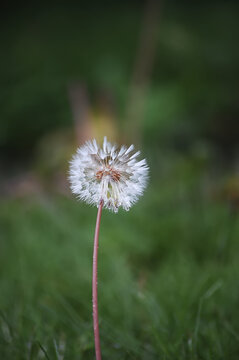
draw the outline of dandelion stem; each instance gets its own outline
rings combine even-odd
[[[99,331],[98,310],[97,288],[97,269],[98,257],[99,235],[100,225],[102,210],[103,204],[103,200],[101,200],[99,204],[96,223],[94,239],[93,263],[92,285],[92,291],[93,313],[93,318],[94,334],[95,346],[96,360],[101,360],[100,342]]]

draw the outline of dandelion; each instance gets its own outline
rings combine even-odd
[[[123,209],[128,210],[135,203],[142,194],[147,182],[148,168],[145,160],[135,161],[140,152],[132,153],[135,146],[131,145],[128,149],[124,146],[118,148],[107,141],[105,136],[103,144],[103,149],[99,148],[96,140],[86,142],[83,146],[78,149],[76,154],[71,161],[70,170],[70,179],[72,192],[78,196],[82,200],[99,207],[100,201],[103,201],[103,207],[117,212],[121,205]]]
[[[137,161],[140,152],[133,152],[134,146],[127,147],[123,146],[119,148],[107,141],[105,136],[103,144],[103,149],[99,147],[95,139],[92,141],[87,141],[82,147],[78,148],[77,152],[73,157],[70,163],[70,173],[69,178],[72,192],[81,200],[98,207],[94,241],[92,290],[93,304],[93,316],[95,341],[96,359],[101,360],[98,317],[97,284],[97,265],[98,255],[99,233],[102,210],[104,208],[117,212],[120,207],[127,211],[135,203],[142,194],[147,184],[148,174],[148,167],[145,159]]]

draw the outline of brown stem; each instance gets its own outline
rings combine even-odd
[[[93,265],[92,286],[92,294],[93,310],[93,314],[94,334],[95,346],[96,360],[101,360],[100,342],[99,333],[98,309],[97,288],[97,269],[98,257],[99,235],[100,225],[102,210],[103,204],[103,200],[101,200],[99,204],[96,223],[94,239]]]

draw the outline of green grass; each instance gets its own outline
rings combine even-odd
[[[121,212],[117,215],[104,211],[100,236],[99,265],[99,299],[100,329],[103,359],[137,360],[238,359],[239,347],[239,269],[238,265],[239,237],[239,224],[236,215],[231,215],[224,204],[218,204],[203,193],[200,179],[180,176],[151,183],[144,197],[129,213]],[[7,359],[68,359],[94,359],[91,299],[91,274],[93,237],[96,213],[96,209],[77,202],[73,199],[55,195],[47,195],[12,200],[6,199],[0,204],[0,359]]]

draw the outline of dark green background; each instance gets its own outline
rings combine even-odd
[[[99,266],[99,301],[100,325],[103,359],[186,360],[239,359],[239,272],[238,268],[239,232],[238,212],[239,208],[238,146],[239,132],[238,92],[239,88],[238,5],[237,1],[163,1],[160,9],[152,71],[144,98],[144,110],[137,125],[140,133],[142,151],[150,166],[150,181],[144,197],[128,213],[121,211],[117,215],[103,211],[100,239]],[[0,353],[1,359],[94,359],[91,311],[91,262],[96,209],[76,201],[69,193],[67,179],[67,162],[75,148],[72,113],[67,90],[71,82],[80,81],[87,90],[92,112],[97,117],[99,93],[106,90],[114,100],[114,111],[120,139],[134,142],[135,135],[130,120],[126,118],[130,87],[137,57],[145,7],[145,1],[41,2],[6,3],[1,12],[0,103]],[[60,187],[58,173],[64,183]]]

